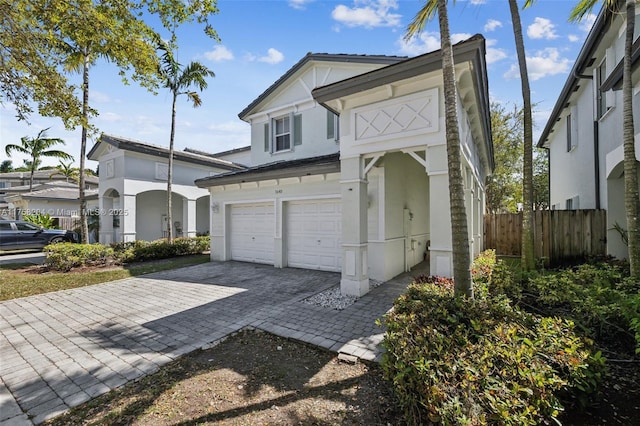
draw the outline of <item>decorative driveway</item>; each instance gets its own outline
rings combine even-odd
[[[303,303],[303,299],[339,284],[341,274],[234,262],[213,262],[205,264],[85,287],[0,302],[0,426],[38,424],[88,400],[156,370],[164,364],[184,354],[216,343],[231,333],[247,327],[252,327],[368,360],[379,360],[383,330],[374,324],[392,305],[393,301],[411,280],[412,273],[405,274],[378,287],[342,311]]]

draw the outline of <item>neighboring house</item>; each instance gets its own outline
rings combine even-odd
[[[30,172],[15,172],[0,173],[0,210],[8,210],[9,206],[5,199],[5,195],[26,192],[29,190]],[[67,183],[67,179],[54,168],[49,170],[38,170],[34,172],[33,183],[33,191],[39,184],[56,184],[60,182]],[[87,175],[85,185],[86,190],[98,188],[98,176]]]
[[[43,183],[35,184],[30,192],[28,186],[15,186],[5,190],[5,201],[16,210],[16,218],[20,220],[23,214],[48,214],[52,217],[79,217],[79,192],[78,185],[74,183],[63,181],[52,181]],[[86,196],[90,207],[97,208],[97,197],[98,189],[86,189]]]
[[[628,257],[628,250],[615,228],[616,223],[626,229],[626,218],[624,201],[622,102],[622,68],[626,19],[624,13],[613,13],[603,9],[598,16],[583,46],[538,142],[538,147],[549,149],[550,167],[550,204],[553,209],[607,209],[607,253],[620,258]],[[640,44],[636,34],[633,50],[634,71],[633,86],[633,105],[636,136],[636,159],[640,160],[640,80],[637,73]],[[640,28],[640,17],[636,14],[636,33]]]
[[[103,134],[89,152],[88,159],[99,161],[100,176],[99,181],[100,242],[104,244],[115,242],[141,240],[153,240],[166,237],[167,225],[167,180],[169,149],[112,135]],[[209,202],[208,191],[198,188],[194,184],[194,180],[203,176],[225,172],[241,170],[246,167],[227,160],[216,158],[210,154],[198,153],[190,151],[174,151],[173,175],[172,224],[176,236],[192,236],[209,233]]]
[[[341,291],[345,294],[362,295],[369,291],[369,279],[385,281],[409,269],[429,256],[431,274],[452,276],[452,252],[441,62],[441,53],[437,51],[413,58],[347,55],[308,54],[238,115],[251,124],[251,167],[199,179],[196,184],[211,191],[211,255],[214,260],[238,260],[271,264],[277,267],[298,267],[342,272]],[[493,162],[484,38],[478,35],[454,46],[459,101],[458,108],[469,227],[469,241],[475,255],[482,248],[482,213],[484,209],[484,180],[493,168]]]

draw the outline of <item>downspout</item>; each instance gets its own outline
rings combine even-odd
[[[595,188],[595,208],[599,210],[601,207],[601,202],[600,198],[601,196],[600,191],[600,167],[599,163],[600,159],[599,152],[599,123],[596,119],[594,122],[594,160]]]

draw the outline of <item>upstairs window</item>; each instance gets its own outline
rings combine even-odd
[[[601,118],[607,111],[607,104],[606,95],[600,88],[604,82],[606,78],[606,60],[603,60],[597,70],[597,97],[596,101],[597,107],[597,119]]]
[[[290,120],[289,116],[277,119],[274,119],[274,125],[275,129],[274,140],[275,140],[274,147],[274,152],[289,150],[291,149],[291,137]]]
[[[327,139],[333,140],[337,143],[339,140],[339,117],[331,111],[327,110]]]
[[[292,150],[292,143],[294,146],[302,144],[302,117],[299,113],[298,115],[291,114],[281,117],[272,119],[264,125],[264,151],[274,153],[288,151]]]

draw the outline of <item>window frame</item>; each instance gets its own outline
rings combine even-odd
[[[272,119],[272,144],[271,149],[272,153],[279,153],[284,152],[291,151],[292,147],[292,120],[291,115],[284,115],[286,116],[277,117]],[[278,148],[278,138],[286,138],[287,143],[287,147]],[[283,129],[280,133],[278,130],[278,123],[280,122],[285,123],[285,120],[287,124],[286,129]]]

